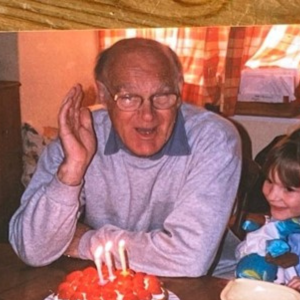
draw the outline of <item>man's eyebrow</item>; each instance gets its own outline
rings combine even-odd
[[[135,84],[130,83],[132,82],[127,82],[129,83],[126,83],[115,85],[113,83],[109,86],[117,93],[122,92],[129,93],[138,94],[138,92]],[[156,88],[156,92],[154,93],[161,93],[176,92],[177,88],[173,83],[167,82],[161,82],[159,86]]]

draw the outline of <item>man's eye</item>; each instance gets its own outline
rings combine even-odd
[[[129,95],[125,95],[118,98],[123,102],[132,102],[139,101],[139,98],[135,96]]]
[[[164,103],[168,101],[169,101],[169,99],[168,95],[160,95],[155,97],[154,96],[154,101],[157,103]]]
[[[125,95],[123,96],[119,96],[119,99],[123,101],[130,101],[131,100],[131,96],[129,95]]]

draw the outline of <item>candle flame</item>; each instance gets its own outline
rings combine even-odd
[[[102,247],[101,245],[97,247],[95,252],[94,255],[95,259],[99,259],[101,257],[103,250],[103,245]]]
[[[112,247],[112,242],[110,241],[108,241],[105,246],[105,251],[110,251]]]
[[[120,247],[124,248],[125,244],[125,241],[123,239],[119,241],[119,247]]]

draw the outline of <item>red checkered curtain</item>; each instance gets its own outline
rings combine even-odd
[[[224,99],[221,103],[224,103],[222,110],[223,114],[229,116],[234,115],[240,83],[242,69],[245,68],[245,64],[257,51],[273,26],[269,25],[267,26],[236,27],[231,27],[229,35],[229,39],[227,52],[225,72],[225,81],[222,88]]]
[[[103,30],[99,30],[100,44],[100,50],[105,49],[122,38],[141,37],[154,39],[171,47],[177,54],[182,63],[185,76],[185,82],[183,90],[183,100],[203,107],[207,102],[215,106],[220,106],[222,81],[224,83],[225,62],[228,38],[230,27],[193,27],[191,28],[185,27],[183,28],[157,28],[153,29],[145,28],[137,29]]]
[[[255,53],[246,63],[245,65],[252,68],[267,67],[277,67],[291,69],[298,69],[300,62],[300,25],[273,25],[268,34],[264,40],[261,46]]]

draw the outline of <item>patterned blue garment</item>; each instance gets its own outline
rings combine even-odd
[[[248,233],[244,241],[236,248],[236,256],[239,261],[236,270],[236,277],[241,278],[249,278],[280,283],[286,283],[294,276],[300,275],[300,264],[284,269],[273,264],[267,263],[265,259],[266,254],[268,253],[273,257],[277,257],[285,253],[290,251],[296,254],[300,257],[300,218],[293,218],[282,221],[278,221],[273,218],[260,228]]]

